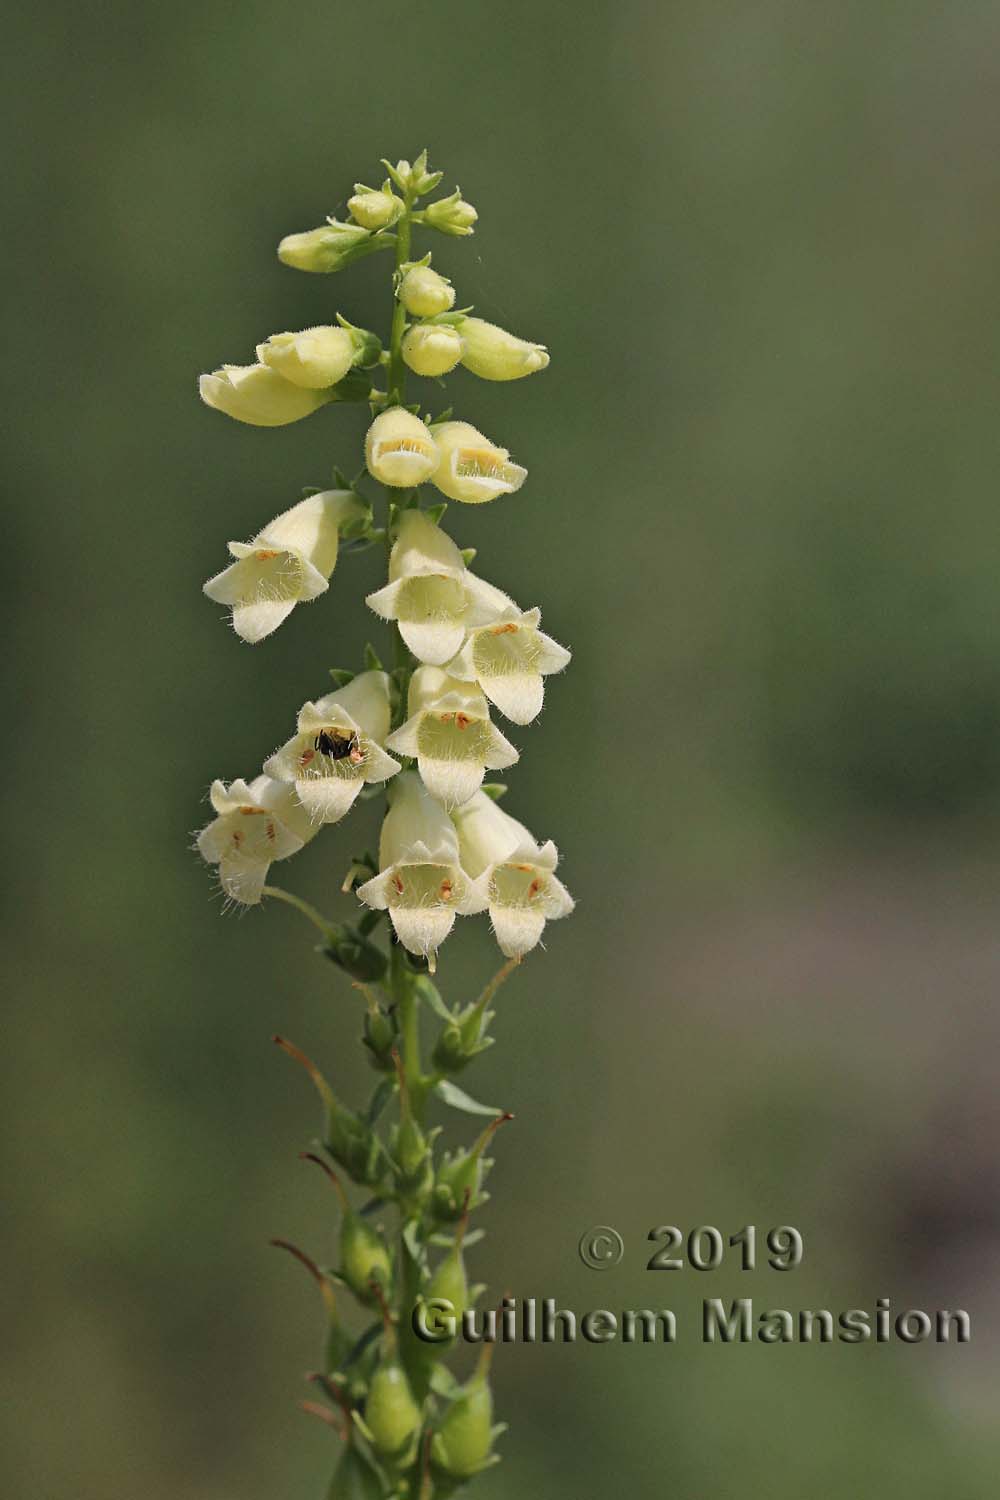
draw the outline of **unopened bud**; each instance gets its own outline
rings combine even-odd
[[[461,198],[460,190],[456,189],[454,193],[429,205],[424,211],[424,219],[428,226],[450,235],[461,236],[473,233],[473,227],[479,216],[473,206]]]
[[[453,306],[456,294],[449,281],[426,265],[416,265],[406,272],[400,284],[398,295],[408,313],[420,317],[432,317],[447,311]]]
[[[348,200],[348,209],[355,221],[369,231],[376,231],[387,227],[396,221],[404,209],[403,201],[390,192],[388,182],[382,190],[374,190],[366,187],[362,184],[355,184],[355,194]]]
[[[278,257],[285,265],[307,272],[327,273],[339,270],[365,252],[371,231],[359,224],[350,225],[333,220],[324,225],[309,231],[287,235],[281,241],[278,248]]]
[[[310,415],[331,398],[329,393],[294,384],[263,364],[249,366],[224,366],[210,374],[203,374],[199,380],[199,393],[204,403],[246,424],[269,427],[289,424]]]
[[[459,325],[465,345],[461,361],[464,367],[481,378],[494,381],[505,381],[517,379],[546,368],[550,361],[545,347],[516,337],[498,326],[477,318],[468,317]]]
[[[464,346],[462,337],[454,327],[446,325],[422,324],[410,328],[402,340],[402,355],[405,363],[415,374],[428,377],[435,377],[443,375],[454,369],[463,357]]]
[[[326,388],[340,381],[354,365],[357,351],[354,340],[348,330],[335,326],[318,326],[295,333],[286,332],[273,335],[257,348],[258,357],[263,364],[297,386],[313,389]]]

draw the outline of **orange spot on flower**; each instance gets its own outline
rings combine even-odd
[[[472,721],[469,716],[459,711],[455,716],[455,720],[456,726],[460,731],[464,731]]]
[[[266,815],[266,810],[262,808],[250,805],[243,805],[238,808],[240,815],[245,816]]]
[[[503,624],[492,627],[490,633],[494,636],[498,636],[511,633],[517,633],[519,629],[519,624],[512,622]]]
[[[441,882],[439,889],[439,893],[441,900],[446,902],[453,898],[453,886],[450,879],[446,879]]]
[[[280,556],[281,554],[280,550],[265,549],[255,551],[255,559],[261,562],[271,560]]]

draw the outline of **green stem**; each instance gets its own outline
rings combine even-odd
[[[303,899],[276,886],[265,885],[262,890],[262,896],[271,897],[281,900],[299,910],[320,932],[327,940],[335,930],[335,925],[324,918],[315,907]]]
[[[392,402],[402,405],[405,393],[405,367],[402,357],[401,347],[406,321],[406,311],[401,300],[395,297],[390,340],[390,358],[388,376],[389,397]],[[398,274],[400,267],[410,259],[411,228],[411,209],[408,197],[405,210],[397,225],[395,252],[395,267]]]

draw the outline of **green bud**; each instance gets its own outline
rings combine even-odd
[[[461,198],[460,190],[456,189],[454,193],[429,205],[423,212],[423,218],[427,225],[449,235],[460,236],[472,234],[478,215],[474,207]]]
[[[353,1441],[349,1441],[336,1468],[327,1496],[327,1500],[382,1500],[385,1493],[384,1485],[372,1465],[362,1454]]]
[[[433,1181],[433,1172],[430,1142],[414,1116],[405,1075],[398,1052],[394,1052],[393,1057],[399,1081],[401,1119],[393,1134],[392,1157],[401,1189],[410,1199],[421,1200],[430,1192]]]
[[[480,1367],[451,1406],[433,1440],[431,1452],[434,1464],[452,1478],[463,1479],[470,1478],[494,1461],[491,1457],[494,1440],[503,1429],[493,1426],[493,1399],[487,1376],[488,1353]]]
[[[416,374],[427,377],[439,377],[454,369],[463,356],[463,339],[456,329],[445,325],[423,324],[410,327],[402,341],[401,351],[405,364]]]
[[[278,256],[283,264],[303,271],[325,273],[337,271],[377,246],[371,243],[371,232],[359,224],[348,224],[330,220],[325,225],[309,231],[284,236],[279,245]]]
[[[428,1282],[423,1294],[430,1305],[440,1302],[448,1304],[456,1322],[460,1322],[469,1305],[470,1298],[468,1281],[461,1249],[461,1244],[467,1221],[467,1214],[462,1221],[453,1247],[439,1264]],[[433,1347],[439,1358],[454,1342],[454,1338],[435,1341]]]
[[[450,282],[425,264],[419,264],[411,267],[402,278],[398,292],[399,299],[409,314],[419,317],[432,317],[448,311],[454,304],[456,294]]]
[[[494,381],[505,381],[518,379],[546,368],[550,361],[545,346],[528,342],[514,336],[498,326],[478,318],[468,317],[461,322],[460,331],[465,344],[461,359],[464,367],[481,378]]]
[[[374,1446],[379,1453],[391,1458],[400,1458],[412,1442],[420,1426],[422,1413],[415,1399],[407,1377],[394,1353],[380,1365],[372,1378],[364,1412],[364,1420]]]

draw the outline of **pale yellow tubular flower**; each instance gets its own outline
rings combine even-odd
[[[367,514],[365,508],[353,491],[333,490],[310,496],[275,518],[249,543],[230,542],[229,550],[235,561],[204,584],[204,592],[211,600],[231,607],[233,628],[243,640],[255,644],[276,630],[299,602],[308,602],[326,591],[337,560],[341,528]]]
[[[466,317],[459,326],[465,346],[461,359],[462,366],[481,378],[493,381],[507,381],[521,378],[546,368],[551,361],[545,346],[518,338],[496,325],[474,317]]]
[[[213,783],[209,796],[217,818],[198,834],[197,847],[206,862],[218,865],[220,883],[228,898],[245,905],[259,904],[270,864],[298,852],[317,832],[319,825],[313,823],[291,787],[274,780],[265,773],[250,783],[239,779],[227,787],[220,779]]]
[[[468,629],[495,619],[514,606],[507,595],[470,572],[455,542],[426,514],[416,509],[403,511],[389,561],[389,584],[367,597],[368,606],[383,619],[396,622],[407,647],[423,663],[440,666],[460,651]]]
[[[248,366],[225,365],[211,374],[202,374],[199,379],[199,393],[205,404],[247,424],[268,427],[286,425],[310,415],[332,398],[327,391],[311,390],[292,383],[264,364],[260,363]]]
[[[415,758],[422,779],[430,794],[450,809],[467,802],[482,785],[485,771],[505,769],[518,761],[519,753],[490,721],[487,700],[478,688],[453,678],[438,667],[423,665],[414,672],[409,687],[406,722],[385,741],[394,753]]]
[[[486,900],[484,890],[477,888],[461,867],[456,828],[440,803],[430,795],[417,772],[403,772],[388,788],[389,809],[381,827],[379,874],[357,889],[358,897],[371,908],[388,912],[398,939],[408,951],[427,959],[433,972],[437,950],[453,928],[456,916],[483,911]]]
[[[520,958],[533,949],[540,940],[546,922],[568,915],[574,908],[573,899],[555,873],[558,863],[558,851],[551,841],[539,846],[525,826],[510,816],[490,797],[481,791],[451,814],[459,835],[460,862],[486,900],[493,929],[502,952],[509,958]]]
[[[430,430],[438,452],[438,463],[431,476],[431,482],[448,498],[466,503],[484,503],[519,489],[527,476],[527,470],[511,461],[507,450],[497,447],[468,422],[448,421],[434,426]]]
[[[402,341],[401,351],[405,363],[415,374],[426,377],[439,377],[453,370],[463,357],[464,342],[462,336],[454,327],[448,325],[420,324],[409,328]]]
[[[365,446],[366,465],[373,478],[390,487],[409,488],[416,487],[431,476],[439,462],[438,452],[429,429],[417,416],[401,407],[393,407],[377,416],[367,431]]]
[[[264,771],[276,780],[293,784],[299,801],[316,824],[339,822],[349,811],[366,783],[381,783],[395,775],[401,767],[383,748],[391,720],[388,674],[373,670],[361,674],[345,686],[315,702],[307,702],[298,714],[296,734],[265,762]]]
[[[275,334],[257,348],[258,360],[294,385],[310,389],[324,389],[343,379],[354,364],[357,352],[356,344],[349,331],[339,326],[324,325],[306,329],[296,333],[287,332]]]
[[[571,658],[570,652],[539,630],[541,615],[538,608],[523,612],[513,605],[490,623],[471,629],[461,649],[446,665],[446,671],[460,680],[477,683],[484,694],[507,717],[517,724],[528,724],[541,712],[544,696],[544,676],[563,670]]]

